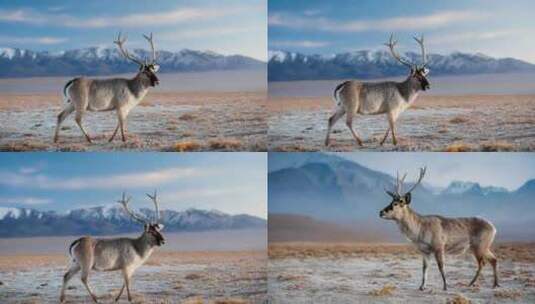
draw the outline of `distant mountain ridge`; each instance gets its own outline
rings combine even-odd
[[[384,188],[391,189],[394,182],[394,177],[368,168],[356,162],[334,155],[318,153],[314,156],[305,155],[301,162],[291,153],[277,153],[269,156],[270,168],[268,175],[269,215],[282,214],[308,216],[318,220],[337,223],[363,230],[385,228],[387,222],[379,218],[379,211],[390,203],[391,198],[384,193]],[[492,220],[499,228],[499,235],[519,239],[535,238],[535,229],[535,220],[533,198],[535,194],[535,180],[529,180],[516,190],[510,191],[500,187],[482,186],[474,182],[464,182],[454,181],[446,188],[438,191],[426,185],[424,180],[423,184],[416,188],[412,194],[413,201],[411,205],[420,214],[439,214],[447,216],[481,216]],[[415,177],[409,173],[405,187],[406,190]],[[278,169],[271,170],[272,161]],[[391,229],[393,237],[397,235],[395,229]]]
[[[41,211],[25,208],[0,208],[0,237],[41,236],[74,235],[90,234],[95,235],[102,235],[135,232],[140,231],[140,226],[130,218],[120,206],[99,207],[76,209],[63,214],[52,211]],[[231,215],[215,210],[188,209],[184,211],[161,210],[161,223],[165,225],[165,231],[200,231],[226,229],[258,228],[267,226],[266,220],[246,214]],[[154,216],[154,210],[142,208],[138,211],[151,220]]]
[[[69,50],[59,52],[37,51],[14,48],[0,48],[0,77],[70,76],[85,75],[104,75],[124,73],[137,71],[138,66],[123,58],[117,49],[113,48],[93,47]],[[243,55],[223,55],[210,51],[199,51],[186,49],[176,52],[171,52],[163,50],[157,52],[158,62],[160,64],[162,73],[225,70],[257,69],[266,67],[264,62]],[[150,58],[149,52],[142,49],[133,49],[131,52],[140,58]]]
[[[348,78],[369,79],[407,75],[407,68],[399,63],[386,51],[377,51],[363,50],[336,54],[331,56],[317,55],[307,55],[295,52],[275,50],[269,52],[268,71],[268,81],[316,80],[344,79]],[[479,53],[473,54],[456,52],[448,55],[428,54],[429,65],[432,75],[462,75],[492,73],[523,72],[535,72],[535,64],[512,58],[495,58]],[[421,55],[413,52],[406,52],[405,56],[415,62],[421,62]]]

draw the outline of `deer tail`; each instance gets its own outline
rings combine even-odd
[[[76,82],[77,78],[73,78],[75,79],[72,79],[66,83],[63,89],[64,103],[69,103],[70,101],[70,97],[68,93],[68,90],[73,84],[75,80]]]
[[[346,81],[337,85],[333,92],[333,99],[337,107],[341,105],[341,102],[339,98],[339,92],[344,86],[350,82],[351,81]]]
[[[77,244],[81,242],[82,238],[80,238],[72,242],[69,248],[69,254],[72,258],[72,248],[77,245]]]

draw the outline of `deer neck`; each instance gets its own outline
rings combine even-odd
[[[414,78],[410,76],[408,76],[406,80],[402,82],[398,83],[397,87],[400,94],[407,103],[412,104],[416,99],[419,93],[418,85],[417,81],[415,82]]]
[[[402,217],[399,219],[397,221],[398,226],[402,233],[411,241],[416,242],[418,239],[421,229],[421,216],[409,207],[406,207]]]
[[[128,86],[131,92],[136,98],[139,102],[147,93],[150,86],[150,81],[146,75],[142,72],[138,72],[138,74],[133,78],[128,80]]]
[[[135,249],[138,254],[142,259],[147,258],[150,256],[155,246],[151,245],[150,238],[148,234],[149,233],[144,232],[141,236],[134,240],[134,245]]]

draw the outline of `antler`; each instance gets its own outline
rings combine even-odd
[[[156,217],[155,220],[157,222],[159,221],[160,217],[159,205],[157,201],[157,194],[156,190],[155,190],[153,195],[147,194],[146,194],[153,202],[155,206]]]
[[[125,192],[123,192],[122,197],[122,199],[117,202],[121,204],[122,204],[126,212],[135,220],[143,224],[147,224],[147,222],[143,219],[135,214],[134,212],[129,209],[128,204],[131,199],[131,197],[126,198],[126,196]]]
[[[396,186],[395,193],[390,191],[385,188],[384,189],[384,190],[387,194],[393,198],[398,197],[404,196],[404,195],[413,191],[421,182],[426,172],[426,167],[422,168],[420,168],[420,171],[419,176],[417,181],[408,191],[404,192],[403,191],[403,184],[407,175],[407,173],[404,174],[400,180],[399,176],[399,172],[396,173]]]
[[[143,65],[144,63],[140,60],[131,55],[130,54],[123,46],[127,39],[127,37],[123,37],[125,38],[121,39],[121,33],[119,33],[117,38],[118,39],[113,42],[118,45],[119,49],[124,57],[138,64],[139,65]]]
[[[396,193],[400,196],[401,196],[403,188],[403,184],[405,179],[407,175],[407,173],[406,172],[400,180],[399,177],[399,172],[397,172],[396,181]]]
[[[403,59],[400,55],[396,53],[394,49],[397,43],[398,42],[394,40],[393,35],[394,34],[391,34],[389,42],[385,43],[386,46],[389,47],[390,51],[392,55],[396,60],[404,65],[408,66],[409,68],[413,68],[413,64]]]
[[[423,33],[420,38],[420,39],[416,37],[413,37],[420,46],[422,54],[422,68],[425,68],[427,65],[427,57],[424,44],[424,38]]]
[[[143,35],[143,36],[150,44],[152,52],[152,62],[150,63],[155,64],[156,62],[156,53],[154,44],[153,40],[153,36],[151,32],[150,35],[151,36]]]
[[[409,191],[405,192],[408,193],[409,193],[413,191],[421,182],[426,172],[426,167],[422,168],[420,168],[419,176],[417,182],[411,187]]]

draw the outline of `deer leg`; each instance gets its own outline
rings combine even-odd
[[[423,291],[425,288],[426,284],[427,272],[428,268],[428,264],[427,260],[428,258],[427,256],[423,256],[422,261],[423,261],[422,276],[422,282],[419,288],[419,290]]]
[[[126,284],[127,283],[123,283],[122,287],[119,292],[116,298],[115,297],[115,302],[118,302],[125,288]]]
[[[118,114],[118,118],[121,134],[123,143],[124,142],[126,142],[126,138],[125,134],[126,128],[125,124],[127,115],[124,110],[118,109],[117,114]]]
[[[362,141],[359,137],[354,130],[352,126],[353,120],[353,116],[354,116],[353,112],[348,111],[346,115],[346,124],[348,128],[349,128],[354,138],[360,147],[361,146],[363,145]]]
[[[388,115],[389,129],[391,130],[392,136],[392,141],[393,145],[397,145],[397,139],[395,133],[395,124],[397,117],[398,116],[394,114],[389,112]]]
[[[494,280],[493,288],[500,287],[499,283],[498,283],[497,264],[497,259],[493,253],[489,250],[488,250],[485,257],[489,261],[492,266],[493,270]]]
[[[442,277],[443,283],[443,290],[447,290],[447,284],[445,275],[444,270],[444,250],[442,249],[436,252],[435,253],[435,258],[440,272]]]
[[[345,114],[345,110],[343,108],[339,107],[335,113],[329,118],[328,122],[328,126],[327,133],[325,141],[325,146],[327,146],[329,145],[331,129],[340,118]]]
[[[112,142],[118,131],[120,127],[120,123],[118,123],[112,135],[109,140],[109,142]]]
[[[57,119],[57,125],[55,131],[54,139],[54,143],[58,143],[57,142],[59,138],[59,133],[61,125],[63,122],[75,109],[71,102],[58,114]]]
[[[84,135],[86,139],[89,143],[93,143],[92,142],[90,137],[83,127],[82,122],[82,115],[83,115],[81,111],[77,111],[75,119],[76,122],[79,127]]]
[[[389,133],[390,133],[390,128],[389,126],[383,138],[380,143],[381,147],[383,145],[387,138]]]
[[[82,269],[81,281],[86,288],[88,292],[92,298],[95,303],[98,303],[97,297],[95,296],[90,287],[88,283],[88,281],[89,269]]]
[[[484,260],[482,256],[477,256],[476,254],[476,259],[478,264],[478,268],[474,277],[469,284],[470,287],[474,285],[480,275],[482,269],[484,265]]]
[[[60,297],[60,302],[63,303],[65,299],[65,290],[69,281],[70,281],[75,274],[79,272],[81,268],[80,267],[78,264],[74,263],[73,263],[67,272],[64,274]]]
[[[129,269],[125,269],[123,272],[124,278],[125,283],[124,284],[126,287],[128,299],[128,301],[132,302],[132,298],[130,290],[130,286],[131,278],[133,274],[133,270]]]

